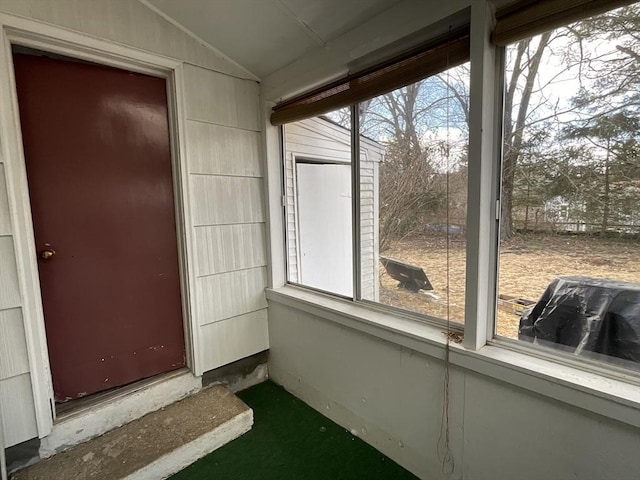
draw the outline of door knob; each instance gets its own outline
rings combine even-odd
[[[56,252],[52,249],[46,249],[42,251],[40,255],[42,259],[47,260],[48,260],[54,256]]]

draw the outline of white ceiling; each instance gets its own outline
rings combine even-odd
[[[298,59],[310,50],[319,48],[357,26],[381,14],[404,0],[179,0],[141,0],[236,62],[259,78],[263,78]],[[514,0],[496,0],[496,4],[509,3]]]
[[[375,16],[402,0],[179,0],[147,0],[148,3],[257,76],[262,78],[297,59],[309,50],[321,46],[363,22]]]

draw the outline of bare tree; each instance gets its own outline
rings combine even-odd
[[[435,219],[451,205],[455,209],[457,220],[463,223],[466,210],[466,183],[460,188],[460,177],[466,182],[466,148],[468,132],[468,67],[457,67],[446,74],[429,78],[398,89],[370,100],[365,111],[361,113],[361,132],[385,144],[387,149],[384,162],[380,168],[380,245],[382,250],[389,246],[389,242],[404,235],[424,230],[425,224]],[[447,174],[455,174],[456,188],[452,191],[456,199],[447,197],[447,183],[443,180]],[[464,133],[454,138],[443,138],[442,132],[453,128]],[[443,165],[443,158],[451,159],[450,165]]]
[[[535,42],[531,39],[523,40],[517,44],[513,62],[508,80],[506,83],[503,149],[501,205],[501,238],[508,238],[513,235],[513,211],[514,177],[519,158],[521,154],[531,101],[542,58],[545,51],[549,46],[552,37],[550,33],[545,33]],[[516,103],[516,96],[519,92],[519,103]]]
[[[549,129],[545,138],[539,137],[541,147],[548,148],[551,143],[559,144],[568,138],[563,124],[570,125],[576,134],[585,134],[584,141],[593,141],[595,136],[575,122],[587,123],[609,118],[621,110],[637,110],[640,106],[640,5],[636,4],[530,39],[524,40],[508,48],[509,56],[506,83],[504,125],[501,234],[503,239],[514,234],[513,202],[517,183],[515,178],[519,161],[526,152],[525,143],[531,143],[531,133],[539,125],[554,121],[557,129]],[[565,81],[570,78],[581,85],[580,93],[571,101],[561,104],[554,84],[558,79]],[[564,68],[556,67],[553,75],[544,67],[552,60],[563,60]],[[604,211],[605,225],[610,212],[607,206]],[[609,198],[605,184],[604,203]],[[603,176],[610,170],[606,161]],[[565,153],[558,147],[559,155]],[[605,48],[608,42],[614,44]],[[547,157],[540,155],[541,161]]]

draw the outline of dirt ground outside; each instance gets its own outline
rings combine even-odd
[[[626,281],[640,284],[640,241],[620,238],[604,238],[573,235],[529,234],[515,237],[503,243],[500,249],[499,294],[537,301],[551,281],[559,276],[584,276]],[[398,282],[387,274],[384,267],[380,266],[380,302],[402,308],[457,322],[464,323],[466,244],[464,238],[454,236],[450,237],[448,256],[446,235],[431,233],[398,240],[381,255],[422,267],[434,287],[434,291],[414,293],[398,286]],[[498,312],[497,335],[517,339],[519,316],[499,308]],[[447,279],[447,263],[449,268]]]

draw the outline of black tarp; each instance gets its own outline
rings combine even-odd
[[[553,281],[533,308],[525,311],[520,319],[519,332],[519,339],[530,342],[556,346],[566,351],[579,355],[595,357],[599,354],[640,363],[640,284],[583,277],[560,277]]]

